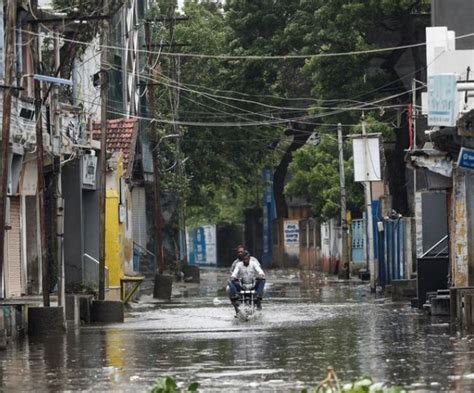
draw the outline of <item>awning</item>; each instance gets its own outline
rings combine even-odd
[[[423,168],[435,173],[449,178],[452,176],[453,164],[452,160],[448,155],[448,153],[444,152],[434,149],[418,149],[412,151],[408,153],[407,158],[408,166],[414,169],[418,169]]]

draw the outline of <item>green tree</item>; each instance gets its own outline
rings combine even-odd
[[[159,115],[169,119],[173,114],[173,98],[179,90],[179,110],[177,116],[181,121],[204,123],[229,123],[229,127],[197,126],[186,126],[183,130],[182,146],[183,154],[187,157],[186,174],[188,179],[187,204],[192,221],[242,221],[244,206],[254,202],[261,186],[261,167],[274,159],[275,154],[268,146],[279,141],[283,133],[282,128],[268,127],[240,127],[232,124],[243,122],[268,120],[270,116],[253,115],[253,112],[262,110],[254,108],[249,104],[218,98],[233,95],[225,89],[238,90],[233,83],[228,83],[236,66],[218,59],[196,58],[181,58],[178,65],[172,57],[160,57],[161,83],[157,90]],[[190,0],[185,2],[182,13],[190,19],[172,26],[167,21],[155,30],[154,42],[158,42],[165,37],[169,37],[169,33],[172,28],[174,42],[190,44],[178,50],[186,52],[209,54],[221,54],[228,51],[229,43],[234,34],[228,25],[227,15],[218,3]],[[166,150],[172,162],[176,153],[173,145],[168,143],[163,149],[162,156],[166,156]],[[158,11],[165,10],[169,13],[169,8],[164,3]],[[172,133],[174,128],[170,127],[161,132]],[[176,72],[175,66],[179,66],[179,73]]]
[[[293,161],[290,165],[290,170],[293,176],[291,180],[286,187],[286,191],[290,196],[301,197],[311,202],[315,215],[323,219],[335,217],[340,215],[340,183],[337,140],[326,134],[322,139],[320,144],[316,146],[312,145],[307,145],[300,149],[295,153]],[[353,212],[360,213],[360,208],[363,204],[363,190],[361,185],[353,181],[353,169],[352,158],[345,161],[345,168],[347,199],[347,208]],[[346,145],[345,152],[345,157],[350,156],[349,153],[350,146]]]
[[[311,95],[321,101],[310,112],[325,123],[359,123],[363,112],[355,110],[347,111],[337,109],[355,106],[361,106],[369,123],[369,132],[381,132],[385,141],[395,142],[395,149],[387,154],[387,174],[396,209],[405,213],[407,208],[404,154],[404,149],[408,148],[408,129],[405,121],[395,132],[391,123],[403,117],[404,107],[410,101],[409,90],[412,77],[422,80],[423,62],[422,49],[415,47],[408,50],[397,50],[337,57],[314,57],[305,63],[302,71],[311,81]],[[424,28],[429,22],[430,2],[425,0],[376,0],[303,0],[297,15],[287,27],[287,31],[298,35],[305,43],[305,49],[314,48],[311,52],[328,53],[366,51],[383,47],[393,47],[422,42]],[[317,213],[326,216],[338,213],[333,203],[321,203],[325,200],[339,201],[335,198],[337,182],[331,182],[323,191],[313,190],[323,195],[313,197]],[[297,185],[293,179],[288,188],[292,193],[305,193],[301,181]],[[320,157],[327,165],[318,169],[330,178],[332,164]],[[334,129],[322,126],[319,131],[323,134],[335,135]],[[391,95],[395,97],[375,105],[367,105],[366,102],[376,101]],[[325,179],[314,179],[313,168],[303,177],[317,182]],[[398,68],[405,61],[405,76]],[[300,172],[301,168],[293,165],[292,170]],[[351,132],[360,132],[360,127],[354,127]],[[323,152],[327,146],[321,146]],[[298,173],[297,179],[304,173]],[[347,158],[352,154],[348,151]]]

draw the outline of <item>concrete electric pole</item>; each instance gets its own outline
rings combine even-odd
[[[41,248],[39,257],[41,262],[42,272],[42,281],[43,303],[45,307],[50,307],[49,285],[49,272],[48,255],[46,235],[44,192],[45,194],[44,162],[43,131],[41,82],[35,78],[34,84],[35,119],[36,125],[36,143],[37,187],[37,192],[39,224],[40,240]],[[40,55],[41,47],[39,35],[39,23],[33,23],[33,31],[35,38],[35,43],[33,51],[33,67],[36,74],[41,74]],[[31,0],[31,10],[34,15],[38,14],[38,0]]]
[[[370,181],[364,182],[365,194],[365,198],[367,214],[367,243],[366,247],[367,251],[367,263],[370,273],[370,283],[371,291],[375,293],[376,287],[376,271],[375,266],[374,247],[373,226],[372,203],[372,189]],[[362,122],[362,136],[363,134],[365,148],[364,151],[365,158],[364,159],[366,163],[369,159],[369,150],[367,137],[366,124],[364,119]]]
[[[3,107],[2,130],[2,138],[0,164],[0,174],[1,178],[0,187],[0,298],[2,298],[4,289],[2,284],[3,280],[3,270],[5,258],[5,233],[7,210],[7,199],[8,183],[9,161],[10,125],[14,69],[14,62],[16,11],[16,0],[9,0],[7,4],[7,19],[5,49],[5,71],[4,84]]]
[[[338,133],[338,141],[339,163],[340,191],[341,217],[342,250],[341,257],[341,261],[339,269],[339,278],[345,279],[349,278],[350,272],[348,248],[347,240],[348,238],[347,212],[346,203],[346,190],[345,183],[344,162],[343,143],[342,126],[339,122],[337,127]]]
[[[100,170],[99,174],[100,178],[99,207],[99,300],[105,300],[105,269],[106,247],[106,182],[107,160],[107,121],[108,89],[109,80],[108,67],[108,47],[107,49],[109,30],[109,23],[108,19],[104,19],[101,34],[101,68],[100,72],[101,102],[101,116],[100,159]],[[104,15],[108,15],[108,1],[104,1]]]
[[[155,93],[153,79],[153,60],[151,53],[147,53],[147,62],[149,74],[149,79],[147,84],[149,116],[151,118],[149,126],[149,137],[151,144],[154,180],[154,204],[155,214],[154,218],[155,226],[155,233],[156,249],[158,270],[159,274],[163,274],[165,269],[162,240],[162,227],[161,204],[161,177],[159,165],[157,146],[156,123],[154,120],[156,113],[156,108]],[[148,51],[151,51],[152,39],[151,41],[150,23],[145,23],[145,39]]]
[[[64,223],[64,201],[62,195],[61,151],[62,143],[60,124],[59,91],[59,87],[56,83],[54,86],[52,101],[54,128],[54,133],[53,146],[57,146],[53,150],[54,155],[53,160],[54,202],[53,221],[52,219],[54,229],[53,236],[55,235],[55,262],[58,268],[58,306],[62,306],[65,312],[65,283],[64,260],[63,245]],[[60,42],[59,33],[55,33],[54,50],[54,63],[57,74],[59,74],[60,64]]]

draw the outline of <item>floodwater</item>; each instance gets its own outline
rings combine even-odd
[[[261,317],[245,323],[236,319],[222,289],[225,283],[225,273],[215,270],[203,270],[201,285],[176,283],[172,302],[163,302],[144,296],[128,310],[124,324],[70,328],[64,336],[39,339],[25,339],[8,347],[7,351],[0,352],[0,391],[33,391],[37,392],[70,391],[106,391],[147,392],[158,377],[173,376],[183,387],[196,380],[203,392],[240,391],[289,392],[316,385],[324,378],[327,366],[333,366],[341,381],[350,381],[365,375],[371,375],[375,380],[417,391],[474,391],[474,336],[462,336],[451,331],[446,319],[431,318],[403,303],[396,303],[373,296],[365,284],[331,282],[314,274],[295,271],[270,271],[267,275],[267,289]]]

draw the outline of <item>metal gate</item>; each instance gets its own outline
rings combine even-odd
[[[388,285],[393,280],[401,279],[405,278],[405,240],[405,228],[406,222],[402,219],[389,219],[384,221],[383,232],[378,239],[383,241],[383,246],[378,249],[384,252],[379,252],[379,279],[382,286]]]
[[[360,262],[364,262],[366,260],[365,253],[365,220],[361,219],[352,220],[352,261],[356,263]]]

